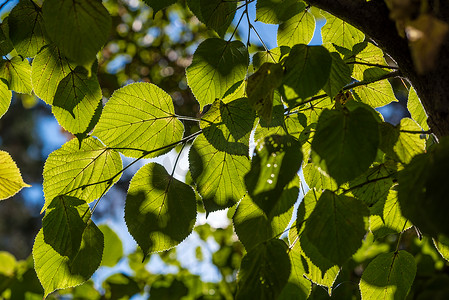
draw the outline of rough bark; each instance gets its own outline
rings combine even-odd
[[[340,18],[361,30],[375,42],[381,48],[396,61],[404,77],[408,79],[415,89],[428,115],[428,124],[434,134],[439,138],[449,135],[449,36],[447,36],[439,53],[437,60],[437,65],[435,69],[423,75],[418,74],[415,69],[409,48],[407,40],[399,36],[395,24],[389,17],[389,11],[384,0],[372,0],[368,2],[365,0],[306,0],[309,4],[320,8]],[[437,17],[444,21],[449,23],[449,1],[438,1],[439,6],[436,11]]]

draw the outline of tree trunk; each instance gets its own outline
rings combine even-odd
[[[390,12],[384,0],[372,0],[368,2],[365,0],[306,0],[309,4],[320,8],[331,13],[347,22],[362,31],[376,43],[381,48],[396,62],[405,78],[407,78],[415,89],[428,115],[428,125],[437,138],[449,135],[449,36],[446,36],[438,55],[436,67],[432,70],[424,74],[418,74],[415,68],[407,40],[399,36],[395,23],[389,17]],[[437,17],[444,22],[449,23],[449,1],[438,1]]]

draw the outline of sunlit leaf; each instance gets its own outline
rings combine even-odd
[[[16,56],[11,59],[4,60],[0,61],[0,76],[8,85],[10,90],[12,90],[18,93],[31,94],[32,89],[31,80],[31,67],[27,59],[24,59],[18,56]]]
[[[447,261],[449,261],[449,238],[443,235],[440,235],[439,237],[435,239],[434,237],[433,242],[437,250],[443,258]]]
[[[332,59],[328,51],[323,46],[309,46],[302,44],[298,44],[293,47],[284,63],[285,71],[284,81],[285,93],[287,97],[287,101],[292,100],[297,97],[303,99],[312,96],[320,90],[326,83],[329,77],[332,63]]]
[[[414,257],[409,253],[403,250],[395,252],[380,254],[372,261],[370,263],[364,271],[360,283],[360,289],[363,299],[405,299],[412,285],[417,269]]]
[[[323,190],[326,189],[331,190],[335,190],[338,186],[334,179],[322,171],[316,166],[312,163],[308,163],[303,167],[303,171],[304,177],[309,188],[315,188],[319,190]]]
[[[252,58],[252,62],[254,69],[255,70],[256,70],[261,67],[261,65],[267,62],[270,63],[278,63],[282,60],[281,59],[288,55],[290,48],[286,46],[282,46],[266,51],[259,51],[254,54]]]
[[[104,238],[104,243],[105,247],[103,253],[101,265],[103,266],[114,267],[119,261],[123,256],[123,247],[122,242],[119,237],[111,228],[111,227],[106,224],[102,224],[98,226],[103,234]]]
[[[228,42],[224,40],[216,38],[209,38],[200,44],[194,54],[192,63],[186,70],[186,75],[188,83],[201,107],[211,103],[217,98],[222,98],[226,91],[236,83],[244,79],[246,75],[249,62],[248,50],[241,41],[236,41]]]
[[[12,96],[12,92],[8,89],[8,87],[4,82],[0,81],[0,118],[7,112],[9,107],[11,103]]]
[[[131,181],[127,196],[125,207],[125,220],[129,231],[142,249],[145,255],[152,253],[170,249],[180,243],[192,232],[196,217],[196,201],[195,194],[190,186],[174,178],[160,165],[156,163],[150,163],[141,168],[136,174]]]
[[[200,4],[201,17],[204,22],[208,27],[213,29],[217,32],[219,36],[223,37],[224,36],[234,17],[236,11],[237,5],[236,1],[210,0],[199,0]]]
[[[399,136],[397,141],[393,148],[395,152],[398,156],[401,161],[405,163],[409,163],[414,156],[421,153],[424,153],[425,149],[425,139],[421,138],[419,132],[421,131],[421,127],[416,124],[416,122],[409,118],[403,118],[400,123],[398,127],[399,131]]]
[[[8,18],[9,32],[9,36],[11,41],[19,55],[26,57],[34,57],[42,47],[49,43],[48,39],[46,37],[46,33],[41,8],[33,1],[20,1],[11,11]]]
[[[101,101],[102,97],[101,89],[96,75],[88,76],[88,72],[83,67],[78,67],[69,73],[59,84],[54,97],[52,111],[61,126],[65,129],[73,134],[77,134],[85,132],[89,125]]]
[[[284,286],[287,284],[291,270],[291,265],[289,257],[287,253],[287,245],[281,240],[273,239],[251,250],[243,257],[240,270],[238,274],[238,285],[237,294],[235,299],[275,299],[281,292]]]
[[[20,171],[11,156],[6,152],[0,150],[0,200],[6,199],[14,195],[24,187],[29,187],[29,185],[24,182],[21,175]]]
[[[48,157],[45,164],[43,174],[43,187],[45,198],[45,204],[42,211],[46,209],[54,198],[59,195],[68,195],[91,202],[99,197],[114,183],[120,178],[120,171],[122,168],[121,158],[117,152],[104,146],[97,140],[93,138],[83,139],[80,147],[78,140],[74,139],[66,143],[59,149],[51,153]]]
[[[368,169],[376,155],[379,142],[379,137],[378,124],[372,113],[363,107],[359,107],[352,111],[336,110],[329,110],[325,109],[319,118],[316,130],[312,143],[312,148],[319,157],[314,156],[314,162],[319,165],[324,163],[328,173],[335,179],[338,184],[341,184],[348,180],[354,179]]]
[[[351,255],[355,253],[362,243],[363,238],[366,233],[366,226],[364,216],[370,215],[367,207],[360,201],[354,198],[340,195],[336,195],[326,190],[319,199],[313,211],[308,218],[305,224],[304,234],[310,243],[315,246],[318,251],[332,263],[342,266]]]
[[[429,128],[427,122],[427,115],[413,87],[411,87],[409,92],[407,104],[407,107],[411,115],[412,119],[416,121],[422,128],[424,130],[429,130]]]
[[[312,39],[314,34],[315,28],[315,18],[308,10],[304,10],[281,24],[278,29],[277,34],[277,41],[278,45],[287,46],[292,47],[297,44],[308,44]]]
[[[105,106],[100,119],[92,134],[97,137],[108,146],[115,148],[126,156],[135,157],[140,157],[144,151],[149,153],[146,157],[155,157],[168,152],[181,140],[184,128],[183,124],[176,118],[172,99],[168,94],[158,87],[152,84],[146,83],[133,83],[115,91]]]
[[[355,44],[359,43],[364,41],[365,35],[360,31],[348,23],[328,13],[321,11],[321,13],[326,19],[326,23],[321,29],[323,44],[329,43],[351,50]]]
[[[256,21],[258,21],[270,24],[279,24],[290,19],[305,9],[305,5],[302,1],[294,0],[258,0],[256,4]]]
[[[344,62],[338,53],[334,52],[331,53],[332,59],[332,64],[330,73],[329,78],[326,84],[323,89],[329,97],[333,98],[341,91],[343,87],[351,82],[351,70],[349,66]]]
[[[353,70],[352,77],[358,80],[364,80],[364,73],[366,69],[372,68],[373,65],[388,66],[384,57],[384,55],[381,49],[371,43],[364,42],[354,45],[353,50],[354,53],[349,56],[345,56],[345,61],[353,66]]]
[[[363,85],[360,85],[354,88],[353,91],[358,99],[362,102],[369,105],[374,108],[380,107],[388,104],[392,102],[396,102],[398,101],[395,96],[391,85],[388,80],[384,79]],[[377,68],[369,68],[364,71],[363,75],[364,81],[373,81],[378,78],[390,72]]]
[[[101,1],[81,0],[76,1],[66,0],[45,0],[42,9],[47,33],[51,39],[67,57],[81,65],[94,61],[97,53],[106,42],[111,28],[111,16],[103,5]]]
[[[57,90],[60,81],[68,75],[75,67],[70,65],[66,58],[61,53],[59,49],[54,45],[50,45],[37,54],[32,63],[32,82],[34,93],[48,104],[53,104],[53,98]]]

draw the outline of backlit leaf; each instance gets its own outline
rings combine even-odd
[[[103,5],[101,1],[81,0],[76,1],[66,0],[45,0],[42,8],[46,29],[48,34],[51,39],[66,56],[80,65],[94,61],[97,53],[106,42],[111,28],[111,16]]]
[[[319,199],[313,211],[307,220],[305,225],[304,234],[310,243],[315,246],[318,251],[332,263],[341,266],[352,256],[362,244],[362,240],[366,232],[366,226],[364,216],[370,215],[367,207],[360,201],[354,198],[340,195],[336,195],[331,192],[326,190]]]
[[[363,299],[405,299],[412,285],[417,269],[414,257],[409,253],[403,250],[396,252],[379,254],[367,267],[364,271],[360,283],[360,289]]]
[[[74,139],[66,143],[59,149],[51,153],[48,157],[45,164],[43,174],[43,187],[45,198],[45,204],[42,210],[43,212],[57,195],[68,195],[91,202],[100,197],[103,193],[107,189],[120,178],[119,172],[122,168],[121,158],[117,152],[104,146],[97,140],[93,138],[83,139],[80,147],[78,140]]]
[[[363,107],[359,107],[352,111],[342,110],[327,110],[326,108],[320,116],[312,143],[312,149],[319,155],[313,157],[315,163],[319,164],[324,163],[328,173],[334,178],[339,185],[360,175],[367,170],[373,161],[376,155],[379,142],[379,137],[378,124],[372,113]]]
[[[111,227],[106,224],[102,224],[98,226],[103,234],[104,238],[104,243],[105,247],[103,253],[101,265],[103,266],[114,267],[119,261],[122,257],[124,253],[123,252],[123,247],[122,242],[119,237],[111,228]]]
[[[68,75],[74,67],[70,65],[68,61],[62,54],[58,48],[54,45],[50,45],[39,52],[33,60],[32,67],[32,82],[34,93],[48,104],[53,105],[53,98],[56,92],[60,81]]]
[[[24,187],[29,187],[29,185],[24,182],[21,175],[20,171],[17,167],[15,162],[7,152],[0,150],[0,200],[6,199],[14,195]]]
[[[364,42],[354,45],[353,50],[354,53],[347,57],[345,57],[345,61],[353,65],[353,70],[352,77],[360,81],[364,79],[364,73],[366,69],[372,68],[372,65],[381,65],[387,66],[386,59],[385,61],[384,55],[381,49],[371,43]]]
[[[168,94],[158,87],[149,83],[133,83],[115,91],[105,106],[100,119],[94,130],[93,134],[103,141],[107,146],[115,148],[126,156],[135,157],[140,157],[144,151],[149,152],[146,157],[155,157],[168,152],[181,140],[184,128],[183,124],[176,118],[172,99]]]
[[[221,99],[227,90],[236,83],[244,79],[246,75],[249,62],[248,50],[241,41],[236,41],[228,42],[224,40],[216,38],[209,38],[200,44],[194,54],[192,63],[186,70],[186,75],[188,83],[201,107],[211,103],[217,98]]]
[[[258,21],[270,24],[280,24],[283,22],[288,20],[299,13],[305,9],[305,5],[302,1],[294,0],[258,0],[256,4],[256,21]]]
[[[395,152],[398,156],[401,161],[405,163],[409,163],[414,156],[421,153],[424,153],[425,149],[425,139],[421,138],[419,133],[421,130],[420,126],[417,125],[416,122],[409,118],[403,118],[398,126],[399,131],[399,136],[397,141],[393,148]]]
[[[443,258],[447,261],[449,261],[449,240],[446,236],[442,235],[440,235],[436,240],[434,237],[433,242],[437,250]]]
[[[359,43],[364,41],[365,35],[360,31],[348,23],[328,13],[321,11],[321,13],[326,19],[326,23],[321,29],[323,44],[327,43],[332,44],[351,50],[355,44]]]
[[[427,122],[427,115],[413,87],[411,87],[409,92],[407,104],[407,107],[411,115],[412,119],[416,121],[422,128],[424,130],[429,130],[429,128]]]
[[[349,66],[344,62],[338,53],[334,52],[331,53],[332,59],[332,64],[329,78],[326,84],[323,89],[329,97],[334,98],[340,92],[341,92],[343,87],[351,82],[351,70]]]
[[[261,67],[262,64],[267,63],[278,63],[282,60],[281,59],[288,55],[290,48],[286,46],[280,46],[282,47],[277,47],[267,51],[259,51],[254,54],[252,58],[252,62],[254,69],[255,70],[256,70]]]
[[[277,34],[277,41],[278,45],[287,46],[292,47],[297,44],[308,44],[312,39],[314,34],[315,28],[315,18],[308,10],[304,10],[281,24],[278,29]]]
[[[32,89],[31,80],[31,67],[27,59],[24,59],[18,56],[16,56],[11,59],[5,60],[0,61],[0,78],[4,79],[8,85],[10,90],[12,90],[18,93],[31,94]]]
[[[218,35],[222,37],[224,36],[234,17],[236,11],[237,5],[237,1],[213,0],[200,0],[200,8],[202,21],[210,28],[214,29],[218,34]]]
[[[129,188],[125,206],[125,220],[129,231],[142,249],[145,255],[152,253],[170,249],[180,243],[192,232],[196,217],[196,201],[195,194],[191,187],[169,175],[165,169],[161,165],[154,163],[149,163],[140,169],[132,179]]]
[[[49,43],[46,37],[46,32],[41,9],[34,1],[24,1],[22,0],[13,8],[8,17],[9,33],[10,39],[19,55],[23,57],[32,57],[36,55],[42,47]]]
[[[236,299],[276,299],[288,281],[291,270],[291,265],[289,257],[287,253],[287,246],[283,240],[273,239],[251,250],[243,257],[240,269],[238,275],[238,285]]]
[[[312,163],[308,163],[303,167],[303,171],[304,177],[309,188],[315,188],[318,190],[322,190],[326,189],[331,190],[336,190],[338,186],[334,179],[322,171],[316,166]]]
[[[0,81],[0,118],[7,112],[11,102],[12,96],[12,92],[9,90],[7,85],[2,81]]]
[[[389,81],[385,79],[362,85],[353,88],[353,90],[356,96],[362,102],[369,105],[374,108],[380,107],[388,104],[392,102],[396,102],[398,101],[395,96],[393,90]],[[363,76],[365,81],[373,81],[382,76],[383,75],[388,74],[388,72],[378,68],[369,68],[364,71]]]
[[[59,84],[54,97],[52,111],[61,126],[65,129],[73,134],[77,134],[85,132],[88,128],[91,121],[101,101],[102,97],[101,89],[95,74],[89,77],[86,70],[82,67],[78,67],[69,73]]]

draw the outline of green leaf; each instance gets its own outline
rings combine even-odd
[[[85,133],[88,128],[96,111],[100,104],[102,99],[101,89],[96,75],[88,76],[88,72],[82,67],[78,67],[69,73],[59,84],[54,97],[52,111],[61,126],[65,129],[73,134]]]
[[[9,60],[0,60],[0,78],[4,79],[8,85],[10,90],[12,90],[18,93],[31,94],[32,89],[31,80],[31,67],[28,60],[22,58],[18,56],[16,56]]]
[[[101,261],[104,246],[103,241],[103,235],[93,222],[89,221],[82,235],[81,243],[75,257],[70,257],[64,256],[55,251],[53,247],[45,241],[44,233],[42,229],[39,232],[36,237],[33,248],[34,266],[38,277],[45,291],[44,296],[45,298],[52,292],[58,289],[62,289],[79,285],[88,280],[93,274],[99,266]]]
[[[122,163],[119,153],[102,145],[99,141],[93,138],[88,138],[83,140],[80,146],[78,141],[74,139],[66,143],[59,149],[51,153],[48,157],[45,164],[43,174],[43,187],[45,198],[45,203],[42,212],[48,207],[53,198],[59,195],[68,195],[91,202],[98,198],[116,182],[120,177],[120,172],[122,169]]]
[[[241,200],[237,208],[233,217],[233,222],[235,231],[239,238],[239,239],[248,251],[263,242],[282,234],[285,229],[290,222],[293,210],[293,206],[297,199],[299,192],[299,180],[297,175],[296,178],[288,185],[284,189],[277,204],[270,215],[267,216],[254,202],[251,198],[247,195]]]
[[[49,43],[46,37],[46,32],[41,9],[35,2],[21,0],[12,10],[9,15],[8,21],[9,29],[9,37],[17,53],[23,57],[32,57],[36,55],[42,47]]]
[[[309,188],[315,188],[318,190],[322,190],[326,189],[331,190],[336,190],[338,187],[334,179],[322,171],[316,166],[312,163],[307,163],[303,168],[303,172],[304,178]]]
[[[258,0],[256,4],[256,21],[258,21],[270,24],[280,24],[288,20],[298,14],[305,9],[305,5],[302,1],[296,0]]]
[[[441,256],[447,261],[449,261],[449,238],[443,235],[440,235],[436,240],[434,237],[433,241],[434,245]]]
[[[364,85],[354,87],[353,91],[358,99],[362,102],[374,108],[380,107],[388,104],[392,102],[396,102],[398,101],[395,96],[391,85],[389,81],[385,79],[376,81],[375,80],[386,74],[390,72],[377,68],[369,68],[364,71],[363,75],[364,81],[371,82]]]
[[[14,195],[18,192],[24,187],[29,187],[30,185],[26,184],[23,180],[20,171],[11,156],[6,152],[0,150],[0,200],[6,199]]]
[[[421,127],[424,130],[429,130],[429,128],[427,122],[427,115],[413,87],[411,87],[409,92],[407,104],[407,107],[411,115],[412,119],[416,121]]]
[[[114,267],[119,261],[123,256],[123,248],[122,243],[120,239],[116,233],[111,229],[111,227],[106,224],[103,224],[98,226],[104,236],[104,243],[105,247],[103,253],[101,265],[103,266]]]
[[[341,47],[351,50],[355,44],[359,43],[364,41],[365,35],[360,31],[351,25],[344,21],[322,10],[321,13],[326,19],[326,23],[321,29],[323,44],[334,44]]]
[[[12,92],[8,89],[8,87],[4,82],[0,81],[0,118],[7,112],[9,107],[11,103],[12,96]]]
[[[415,156],[399,175],[398,197],[402,213],[408,219],[424,233],[437,237],[440,233],[449,236],[449,228],[447,220],[448,203],[446,200],[449,193],[449,186],[441,183],[443,179],[448,177],[449,163],[449,140],[446,138],[442,138],[439,143],[434,146],[430,152]]]
[[[273,135],[265,138],[262,144],[256,146],[255,154],[252,158],[250,171],[245,176],[245,183],[249,194],[255,203],[264,211],[266,215],[269,215],[279,200],[284,188],[295,176],[301,166],[302,160],[302,153],[300,152],[301,144],[289,136]]]
[[[273,103],[274,91],[282,82],[283,70],[281,65],[270,63],[264,63],[257,71],[248,78],[246,91],[247,93],[249,103],[261,118],[268,123],[271,122]]]
[[[307,10],[305,10],[295,15],[281,24],[280,25],[277,32],[277,41],[278,45],[292,47],[297,44],[308,44],[312,40],[315,30],[315,17]]]
[[[5,56],[15,49],[9,37],[9,32],[8,17],[6,17],[0,25],[0,56]]]
[[[259,51],[254,54],[252,58],[252,62],[254,70],[256,70],[262,66],[262,64],[267,63],[279,63],[283,57],[284,57],[289,54],[290,48],[286,46],[282,46],[280,47],[274,48],[270,50],[264,51]]]
[[[190,171],[197,186],[198,191],[201,196],[207,213],[232,206],[240,200],[246,193],[243,176],[250,170],[250,161],[247,155],[236,155],[217,150],[204,136],[200,135],[195,140],[189,152]]]
[[[42,227],[45,243],[52,247],[59,255],[68,257],[73,259],[78,252],[80,248],[83,233],[90,217],[90,209],[86,201],[74,197],[66,196],[56,196],[51,202],[47,209],[44,217],[42,221]]]
[[[366,226],[364,216],[370,215],[367,207],[360,201],[353,198],[340,195],[336,195],[326,189],[319,199],[313,211],[307,220],[305,225],[304,234],[310,243],[315,246],[318,251],[332,263],[341,266],[355,253],[362,244],[362,240],[366,232]]]
[[[325,85],[328,80],[332,63],[332,59],[328,51],[322,46],[309,46],[302,44],[298,44],[293,47],[290,52],[284,63],[285,70],[284,83],[285,93],[288,101],[296,97],[303,99],[314,95]]]
[[[319,155],[313,157],[314,161],[317,165],[325,166],[328,172],[336,181],[339,185],[360,175],[367,170],[376,157],[379,140],[379,135],[378,124],[371,111],[361,107],[359,107],[352,111],[342,110],[329,110],[325,109],[319,118],[311,148]]]
[[[333,99],[337,94],[341,92],[343,87],[351,82],[351,71],[350,67],[346,64],[337,52],[331,52],[332,60],[332,64],[330,73],[329,78],[326,84],[323,89],[329,97]]]
[[[381,254],[376,257],[367,267],[363,273],[360,283],[360,290],[363,299],[405,299],[409,291],[414,280],[417,268],[414,257],[409,253],[403,250],[402,251]]]
[[[200,8],[202,21],[210,28],[216,31],[220,37],[224,37],[225,34],[233,19],[236,12],[237,5],[237,1],[213,0],[200,0]]]
[[[145,3],[150,6],[153,10],[153,16],[159,11],[177,2],[177,0],[144,0]]]
[[[209,38],[202,42],[198,47],[194,54],[192,63],[186,70],[187,82],[200,105],[200,111],[203,106],[211,103],[217,98],[221,99],[227,90],[232,87],[235,83],[244,79],[246,75],[249,62],[249,57],[247,49],[242,42],[238,41],[229,42],[216,38]]]
[[[149,152],[146,158],[155,157],[163,154],[169,152],[182,137],[184,128],[183,124],[176,118],[172,99],[168,94],[158,87],[152,84],[146,83],[133,83],[115,91],[104,107],[100,120],[94,130],[93,134],[103,141],[107,146],[115,148],[126,156],[135,157],[140,157],[144,151]]]
[[[0,259],[1,263],[0,268],[0,274],[8,277],[12,277],[15,275],[14,273],[18,264],[15,257],[10,253],[6,251],[0,251]]]
[[[345,58],[345,61],[353,65],[353,71],[352,76],[357,80],[363,80],[365,76],[364,72],[368,69],[372,68],[371,64],[386,66],[388,66],[384,57],[384,55],[381,49],[371,43],[364,42],[354,45],[353,49],[353,53]]]
[[[242,260],[240,270],[238,274],[238,285],[236,299],[276,299],[288,281],[291,270],[291,265],[289,257],[287,253],[287,245],[282,240],[274,239],[262,244],[258,247],[254,248],[245,255]]]
[[[101,1],[81,0],[76,1],[66,0],[45,0],[42,9],[47,33],[51,39],[65,55],[65,56],[74,61],[79,65],[83,65],[94,61],[97,53],[106,42],[108,38],[112,23],[110,14],[103,5]]]
[[[62,54],[58,48],[54,45],[50,45],[39,52],[33,60],[32,67],[32,83],[35,94],[48,104],[53,105],[53,98],[55,95],[60,81],[70,73],[73,66],[70,65],[68,61]]]
[[[165,169],[160,165],[156,163],[149,163],[141,168],[131,180],[125,206],[125,220],[129,231],[142,249],[145,255],[156,252],[167,250],[175,246],[184,240],[192,232],[196,217],[196,201],[195,194],[191,187],[169,175]]]
[[[393,148],[395,152],[398,156],[401,161],[405,163],[409,163],[414,156],[425,152],[425,139],[422,138],[416,133],[421,131],[421,128],[416,122],[409,118],[403,118],[398,126],[400,133],[397,141]]]

